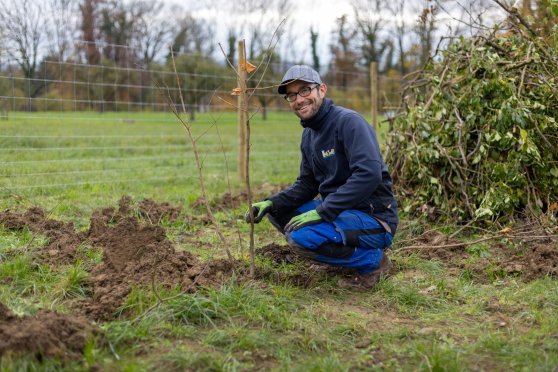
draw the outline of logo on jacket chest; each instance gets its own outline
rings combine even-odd
[[[323,150],[321,151],[323,159],[328,158],[335,155],[335,148],[334,148],[327,150]]]

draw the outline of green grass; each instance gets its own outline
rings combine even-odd
[[[247,370],[340,371],[361,370],[444,371],[493,370],[553,371],[558,364],[558,283],[549,277],[527,282],[489,267],[485,272],[486,280],[480,281],[471,269],[479,259],[491,253],[488,245],[468,246],[469,266],[458,269],[411,254],[392,253],[398,271],[369,292],[353,292],[336,289],[337,276],[309,272],[305,265],[278,265],[258,256],[257,265],[271,274],[269,279],[237,282],[234,277],[221,288],[208,288],[192,294],[179,295],[179,289],[156,288],[160,298],[173,297],[157,306],[157,297],[150,288],[134,287],[119,311],[121,319],[100,323],[104,339],[90,340],[81,360],[61,361],[29,355],[10,355],[0,358],[0,370],[116,370],[121,371],[190,370],[228,371]],[[115,206],[122,195],[131,195],[136,202],[146,197],[185,206],[184,217],[203,216],[204,211],[190,207],[200,194],[192,153],[183,129],[170,114],[148,113],[90,113],[56,113],[10,114],[10,121],[0,121],[0,147],[2,151],[0,174],[0,209],[22,210],[37,205],[46,209],[52,218],[72,222],[79,231],[87,228],[92,209]],[[51,308],[63,312],[74,311],[76,302],[89,295],[86,284],[90,268],[102,261],[102,250],[86,245],[79,247],[81,260],[64,266],[50,266],[33,261],[33,253],[47,245],[49,239],[26,230],[13,231],[0,227],[0,301],[18,314],[34,314],[39,308]],[[252,121],[252,183],[257,194],[268,192],[272,185],[286,185],[297,176],[301,127],[290,113],[272,113],[265,123],[256,115]],[[243,190],[236,171],[237,136],[236,113],[214,115],[200,114],[193,125],[204,160],[204,172],[214,204],[228,190],[224,160],[217,131],[225,148],[233,192]],[[162,222],[176,249],[190,250],[204,260],[223,255],[215,233],[196,219],[183,218],[175,222]],[[246,205],[215,213],[234,254],[239,257],[238,232],[246,239],[250,228],[240,220]],[[284,241],[281,236],[266,222],[256,226],[256,246]],[[403,216],[409,235],[417,235],[428,229],[421,221],[409,221]],[[313,274],[314,281],[307,289],[290,283],[289,278]]]
[[[179,121],[172,114],[158,113],[141,114],[135,113],[11,113],[9,121],[0,121],[0,152],[1,156],[0,179],[0,208],[26,207],[40,204],[58,216],[69,216],[73,219],[102,205],[114,204],[123,194],[136,198],[151,198],[156,200],[163,196],[165,201],[188,205],[200,196],[197,168],[189,139]],[[255,117],[251,124],[252,129],[251,164],[253,183],[286,184],[296,177],[299,159],[298,149],[301,129],[294,115],[285,113],[270,113],[269,120],[264,122]],[[238,131],[235,113],[212,114],[200,114],[192,126],[203,169],[206,186],[211,196],[218,197],[231,185],[233,191],[243,188],[238,176]]]
[[[167,200],[190,202],[198,192],[197,170],[191,144],[182,126],[173,115],[166,113],[137,113],[50,112],[46,113],[11,113],[9,121],[0,121],[0,148],[2,163],[0,170],[0,192],[4,207],[12,206],[16,202],[22,203],[27,199],[61,209],[61,215],[77,207],[72,204],[97,203],[107,195],[119,196],[123,194],[154,196],[164,194]],[[290,183],[297,174],[301,128],[296,117],[290,113],[271,112],[265,122],[257,115],[251,120],[251,175],[254,183]],[[227,176],[235,188],[243,187],[238,178],[238,131],[235,113],[199,114],[197,120],[191,124],[203,167],[208,188],[214,193],[226,190]]]

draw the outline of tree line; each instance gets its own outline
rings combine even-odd
[[[235,64],[238,40],[247,39],[247,57],[256,64],[264,60],[271,62],[265,70],[266,83],[277,81],[288,64],[307,63],[327,74],[326,79],[340,95],[355,95],[355,105],[366,105],[365,100],[358,100],[359,95],[369,90],[369,83],[363,76],[371,62],[377,62],[382,76],[389,77],[384,83],[397,90],[398,81],[427,63],[441,35],[459,36],[477,32],[495,21],[501,14],[495,0],[454,1],[450,0],[351,0],[352,13],[340,14],[330,35],[322,35],[310,25],[302,34],[291,16],[297,12],[295,0],[239,0],[234,2],[218,0],[204,6],[209,14],[223,11],[229,17],[217,19],[201,15],[200,9],[185,9],[178,6],[169,6],[161,0],[48,0],[41,2],[34,0],[5,0],[0,3],[0,53],[8,63],[0,63],[0,75],[20,77],[17,82],[0,79],[0,90],[12,89],[12,94],[27,98],[27,106],[34,98],[41,97],[56,108],[71,104],[77,106],[78,97],[88,97],[89,102],[109,103],[105,109],[119,109],[118,102],[161,102],[162,98],[155,99],[149,87],[154,79],[153,72],[159,72],[158,84],[168,87],[175,95],[177,87],[171,76],[173,55],[178,69],[189,81],[183,92],[193,112],[214,89],[228,89],[234,86],[234,77],[227,64]],[[518,10],[526,16],[539,19],[539,27],[552,27],[552,19],[546,11],[552,0],[525,0],[506,3],[521,3]],[[264,110],[274,99],[272,95],[259,92],[256,96]],[[321,40],[328,40],[328,57],[325,62],[318,45]],[[219,43],[215,38],[218,28],[226,30],[226,41]],[[293,49],[294,39],[307,39],[307,46]],[[68,81],[74,81],[72,99],[67,91]],[[138,72],[130,76],[130,69],[150,71],[152,74]],[[89,82],[87,86],[75,85],[76,80]],[[265,69],[260,69],[254,80],[259,80]],[[210,77],[227,75],[233,79]],[[44,96],[52,96],[51,102]]]

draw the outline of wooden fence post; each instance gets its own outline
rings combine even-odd
[[[370,62],[370,87],[371,93],[370,91],[371,97],[371,122],[373,127],[375,131],[377,131],[378,109],[378,79],[377,62]]]
[[[246,171],[247,169],[247,156],[246,158],[248,144],[246,140],[247,104],[246,99],[246,82],[247,78],[245,48],[245,40],[240,40],[238,43],[238,86],[240,89],[240,93],[238,97],[238,127],[239,145],[238,168],[239,175],[241,182],[245,182],[247,175]]]

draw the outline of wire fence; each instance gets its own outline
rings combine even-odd
[[[237,84],[236,74],[228,66],[212,62],[195,55],[177,55],[174,62],[179,73],[175,73],[171,62],[150,64],[148,68],[130,59],[116,60],[114,56],[134,54],[130,52],[115,53],[112,59],[103,59],[99,64],[90,64],[82,61],[84,57],[77,54],[64,60],[46,57],[33,69],[16,56],[17,52],[0,48],[0,109],[4,118],[10,112],[80,112],[84,111],[103,112],[140,111],[167,112],[172,110],[172,105],[181,103],[181,93],[187,110],[192,112],[223,111],[235,111],[235,100],[230,93]],[[365,67],[346,71],[327,71],[323,77],[329,88],[329,94],[337,104],[362,112],[370,111],[370,71]],[[250,87],[254,89],[250,104],[260,110],[283,111],[289,109],[280,96],[276,94],[276,86],[288,64],[272,64],[260,68],[251,80]],[[389,110],[399,105],[401,79],[381,75],[378,87],[379,111]],[[121,50],[128,47],[116,46]],[[177,84],[178,77],[181,88]]]
[[[71,119],[80,113],[73,113],[69,120],[61,115],[54,121],[40,120],[41,114],[47,115],[51,113],[35,113],[32,120],[20,115],[0,123],[0,205],[7,207],[10,199],[22,197],[33,198],[52,197],[65,199],[72,195],[94,193],[106,195],[141,194],[151,195],[178,189],[185,195],[198,192],[197,170],[191,143],[187,139],[179,121],[169,113],[151,113],[148,121],[132,123],[125,122],[120,118],[131,116],[128,112],[112,114],[101,122],[87,119],[94,114],[85,111],[83,121]],[[251,169],[255,178],[261,181],[276,182],[274,177],[294,179],[298,169],[299,155],[300,127],[291,113],[280,113],[266,122],[254,119]],[[238,145],[236,113],[224,113],[218,120],[206,113],[200,115],[193,126],[194,134],[204,173],[213,189],[226,190],[227,177],[240,184],[236,176],[238,165]],[[146,113],[137,113],[140,117]]]
[[[236,97],[230,95],[237,84],[236,74],[226,66],[208,66],[188,55],[176,56],[177,74],[168,64],[155,64],[147,68],[107,60],[95,65],[84,63],[78,56],[61,61],[46,57],[32,73],[25,73],[12,53],[0,49],[0,195],[57,195],[64,197],[76,190],[92,189],[96,185],[112,185],[98,192],[123,191],[128,188],[195,183],[197,177],[192,150],[177,119],[172,113],[175,109],[181,113],[184,100],[185,116],[195,124],[197,142],[203,161],[204,170],[215,185],[224,183],[225,174],[237,171],[238,140],[236,117]],[[251,149],[254,158],[251,162],[254,177],[266,180],[294,178],[298,170],[300,129],[284,100],[275,91],[284,66],[271,66],[265,78],[255,75],[251,83],[252,91],[250,106],[252,111],[253,135]],[[370,113],[370,72],[362,70],[349,72],[329,71],[323,77],[328,86],[328,95],[338,104],[366,114]],[[399,80],[380,77],[379,109],[390,110],[399,104]]]

